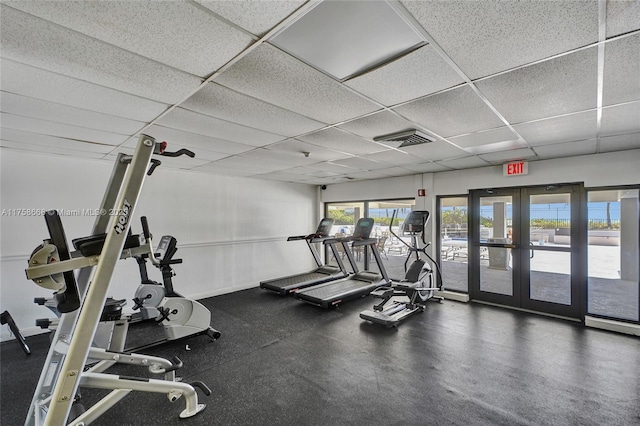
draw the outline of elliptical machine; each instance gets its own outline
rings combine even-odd
[[[381,302],[373,307],[373,310],[365,310],[359,314],[362,319],[389,327],[397,327],[399,323],[414,313],[424,311],[426,307],[426,302],[430,300],[436,300],[442,303],[444,298],[439,296],[435,296],[435,292],[443,289],[441,272],[437,263],[426,251],[429,244],[424,239],[424,230],[429,218],[429,211],[411,211],[402,225],[402,236],[411,236],[411,245],[394,233],[392,227],[397,211],[394,210],[389,228],[390,232],[403,244],[407,247],[408,251],[404,266],[405,278],[399,282],[389,286],[380,287],[369,293],[376,298],[382,298]],[[440,279],[437,286],[431,265],[421,258],[421,254],[425,255],[435,267]],[[407,270],[407,264],[414,253],[416,258]],[[423,245],[421,249],[418,245],[417,236],[420,235]]]

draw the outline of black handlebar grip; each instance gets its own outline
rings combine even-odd
[[[211,390],[207,385],[200,381],[195,381],[190,383],[189,383],[192,387],[201,389],[206,396],[210,396],[212,392],[211,391]]]
[[[148,176],[151,176],[154,171],[157,167],[161,165],[161,161],[160,161],[156,159],[150,159],[151,165],[147,173]]]
[[[148,222],[146,216],[142,216],[141,218],[141,222],[143,231],[143,234],[145,238],[145,240],[149,240],[149,238],[151,238],[150,230],[149,229]]]
[[[165,151],[160,155],[171,157],[177,157],[182,155],[186,155],[192,158],[196,157],[195,156],[195,153],[187,149],[183,148],[175,152],[171,152]]]
[[[171,372],[179,369],[183,367],[183,362],[176,356],[175,355],[172,359],[172,367],[165,369],[165,373]]]

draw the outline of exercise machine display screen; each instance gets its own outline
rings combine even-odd
[[[429,211],[411,211],[404,221],[403,228],[403,233],[416,234],[423,232],[424,227],[429,218]]]
[[[374,218],[360,218],[357,223],[353,235],[353,239],[368,239],[373,229],[374,223]]]
[[[334,219],[330,218],[323,218],[319,224],[315,234],[317,235],[315,236],[328,236],[330,232],[334,222]]]

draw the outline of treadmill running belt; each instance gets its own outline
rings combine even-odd
[[[329,275],[327,274],[315,272],[308,273],[291,276],[265,283],[263,283],[273,287],[286,287],[309,281],[313,281],[323,279]]]
[[[377,284],[367,281],[363,281],[350,279],[344,281],[332,282],[327,285],[322,285],[298,292],[297,296],[302,299],[309,300],[317,299],[322,300],[338,298],[355,293],[363,292],[368,294],[368,289],[377,287]]]

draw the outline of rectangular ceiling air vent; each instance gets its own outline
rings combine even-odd
[[[423,133],[415,129],[405,131],[381,136],[374,138],[374,141],[379,142],[401,142],[399,148],[433,142],[433,140]]]

